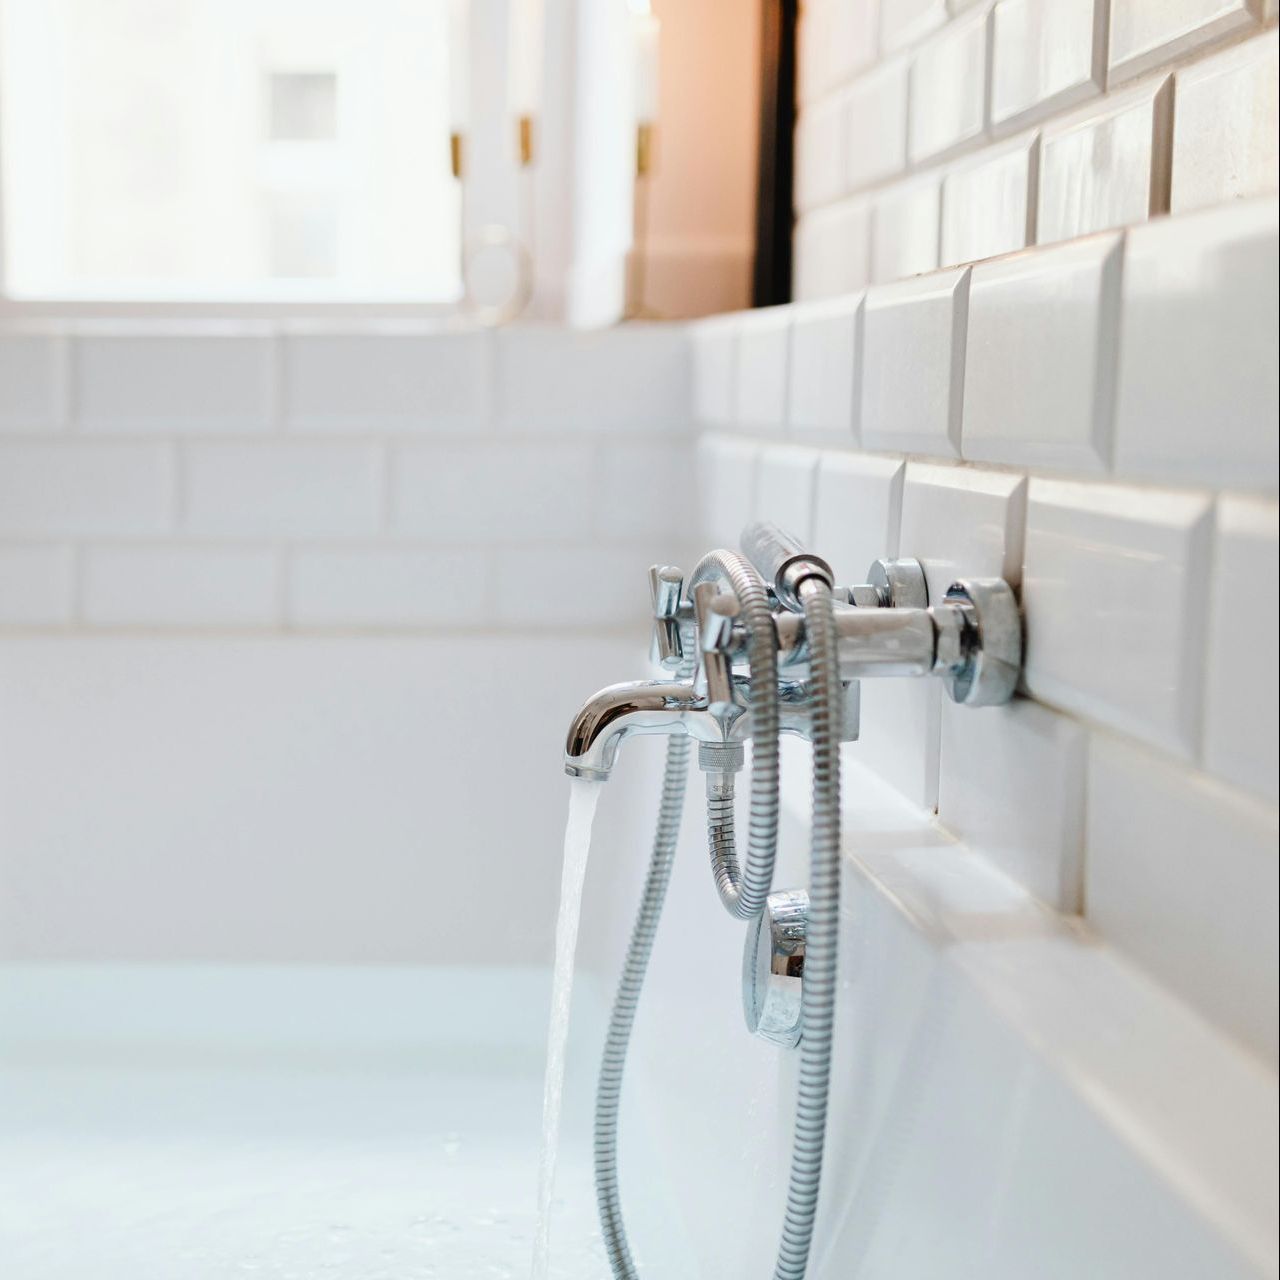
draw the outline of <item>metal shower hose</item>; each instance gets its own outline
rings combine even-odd
[[[807,1270],[823,1160],[836,990],[839,897],[841,689],[832,598],[826,586],[812,579],[801,586],[813,698],[813,809],[811,835],[809,905],[802,1004],[801,1066],[788,1193],[774,1280],[803,1280]],[[614,1280],[640,1280],[626,1237],[618,1186],[617,1143],[621,1085],[636,1010],[670,876],[685,793],[691,743],[683,736],[668,741],[661,801],[649,871],[613,1006],[597,1092],[594,1143],[595,1174],[600,1222]],[[757,668],[757,637],[764,633],[753,628],[755,591],[738,590],[754,577],[767,616],[768,599],[755,568],[732,552],[717,552],[706,558],[695,573],[727,577],[740,599],[751,635],[751,712],[753,720],[752,855],[767,856],[768,875],[752,915],[762,909],[771,881],[777,834],[777,745],[776,650],[771,638],[768,658]],[[749,855],[747,878],[735,881],[736,858],[725,875],[728,885],[745,884],[754,896],[759,887]],[[744,888],[726,895],[717,863],[717,884],[730,911],[745,900]],[[757,789],[771,786],[757,822]],[[760,744],[754,740],[763,719],[766,732]],[[758,677],[768,672],[773,683],[767,689]],[[766,766],[755,768],[763,745]]]

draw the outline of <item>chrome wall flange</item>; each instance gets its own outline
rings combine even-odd
[[[968,706],[990,706],[1006,704],[1014,696],[1022,665],[1023,641],[1021,613],[1012,589],[1002,578],[960,579],[948,588],[943,604],[954,606],[959,628],[960,660],[943,675],[948,691],[954,702]]]

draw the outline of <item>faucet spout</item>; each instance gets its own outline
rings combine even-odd
[[[643,734],[686,734],[704,740],[729,740],[737,717],[729,719],[712,715],[705,695],[686,682],[657,680],[621,683],[608,686],[589,698],[570,723],[564,754],[564,769],[571,776],[603,781],[610,776],[620,744],[629,736]]]

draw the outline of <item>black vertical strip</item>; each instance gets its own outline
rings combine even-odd
[[[755,307],[786,303],[791,297],[794,137],[795,107],[797,0],[762,0],[759,150],[752,302]]]

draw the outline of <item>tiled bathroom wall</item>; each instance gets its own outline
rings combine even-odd
[[[694,335],[706,536],[725,542],[750,518],[772,518],[814,541],[846,581],[860,580],[873,558],[896,554],[922,559],[934,594],[958,576],[1004,575],[1022,594],[1027,642],[1023,694],[1006,709],[966,711],[921,682],[864,682],[858,758],[1050,906],[1085,923],[1240,1041],[1276,1061],[1277,801],[1277,43],[1273,6],[1217,0],[1003,0],[999,3],[809,0],[802,21],[796,305],[702,322]]]

